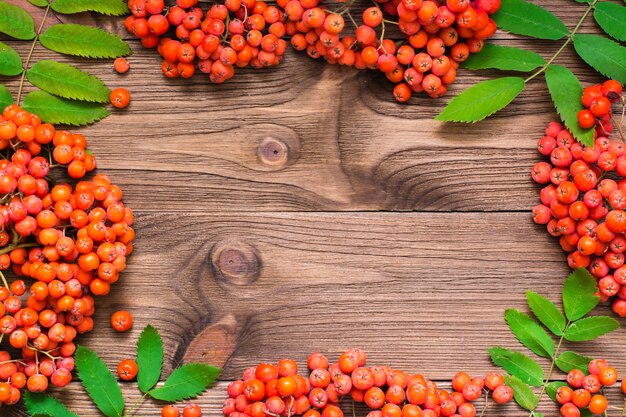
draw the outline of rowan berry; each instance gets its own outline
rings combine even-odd
[[[183,412],[182,413],[183,417],[201,417],[202,415],[202,411],[199,405],[192,403],[193,404],[188,404],[183,408]]]
[[[127,331],[131,328],[133,324],[133,320],[132,316],[129,312],[121,310],[114,313],[111,318],[111,322],[112,326],[115,330],[119,332],[123,332]]]
[[[130,102],[130,94],[127,89],[122,88],[118,88],[111,91],[110,97],[110,101],[113,106],[117,108],[124,108],[128,106]]]
[[[179,408],[174,405],[169,405],[163,406],[161,413],[162,417],[178,417],[180,416],[180,412]]]
[[[130,359],[125,359],[118,364],[117,371],[118,375],[122,380],[126,381],[130,381],[136,378],[138,372],[138,368],[137,364],[134,360]]]

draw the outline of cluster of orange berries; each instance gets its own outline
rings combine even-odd
[[[585,375],[580,369],[574,369],[569,372],[566,379],[569,385],[565,385],[558,388],[556,394],[556,401],[561,405],[560,412],[563,417],[580,417],[582,409],[587,409],[593,414],[603,414],[606,410],[608,406],[608,402],[605,396],[599,392],[603,387],[607,387],[616,383],[618,378],[616,369],[608,365],[604,359],[595,359],[590,362],[588,366],[589,375]],[[622,383],[622,390],[626,395],[626,385],[625,380]]]
[[[275,365],[266,363],[245,370],[242,379],[231,383],[228,387],[229,398],[224,402],[223,413],[226,417],[288,417],[299,415],[306,417],[343,417],[343,412],[339,406],[342,398],[349,396],[355,402],[363,403],[371,409],[367,417],[473,417],[477,414],[473,402],[480,398],[485,390],[492,390],[493,400],[501,405],[513,399],[513,390],[504,384],[503,376],[492,372],[484,378],[472,378],[464,372],[457,373],[452,381],[453,391],[440,390],[435,383],[418,374],[412,375],[387,367],[376,366],[365,367],[366,355],[361,349],[352,348],[343,353],[332,365],[322,353],[312,353],[306,361],[310,372],[308,378],[298,374],[297,362],[285,358]]]
[[[126,257],[133,251],[133,213],[122,202],[122,191],[104,175],[95,175],[90,181],[80,180],[73,186],[65,182],[57,183],[51,176],[55,166],[62,167],[73,179],[81,179],[96,166],[94,158],[86,149],[86,140],[82,135],[56,130],[53,125],[41,122],[39,117],[11,104],[0,114],[0,145],[4,150],[0,164],[0,339],[21,354],[17,357],[6,351],[0,351],[0,404],[16,404],[23,388],[36,392],[45,391],[49,384],[60,387],[70,383],[74,366],[75,336],[92,330],[94,323],[92,317],[95,310],[94,295],[106,295],[126,266]],[[18,277],[9,284],[2,272],[10,269]]]
[[[595,122],[595,146],[583,146],[559,123],[551,122],[537,145],[540,153],[550,158],[550,162],[538,162],[532,167],[531,175],[534,181],[545,186],[540,193],[541,204],[533,208],[534,223],[547,225],[548,232],[553,236],[560,237],[560,244],[564,251],[569,252],[568,263],[572,268],[585,267],[598,281],[599,295],[604,302],[613,297],[612,310],[621,317],[626,317],[626,267],[625,263],[626,247],[626,179],[617,178],[626,176],[626,147],[623,140],[611,139],[604,135],[611,135],[614,129],[610,111]],[[618,82],[608,81],[598,88],[586,89],[582,99],[584,104],[595,102],[598,97],[608,97],[614,101],[621,97],[622,89]],[[597,91],[601,94],[592,99]]]
[[[146,48],[156,48],[163,59],[162,70],[167,77],[190,77],[198,70],[209,75],[211,83],[222,83],[233,76],[236,68],[251,66],[257,68],[279,65],[288,44],[284,38],[289,37],[294,49],[306,52],[311,58],[324,58],[328,63],[381,71],[396,85],[392,93],[397,101],[406,102],[413,93],[425,92],[433,98],[443,96],[447,91],[447,86],[455,80],[457,68],[469,55],[481,51],[484,41],[495,33],[496,25],[489,16],[499,9],[501,0],[375,0],[376,5],[365,10],[359,25],[349,12],[354,0],[333,11],[323,5],[321,0],[277,0],[276,7],[259,0],[226,0],[222,3],[214,4],[205,12],[198,5],[198,0],[176,0],[176,6],[166,7],[164,0],[129,0],[128,4],[132,14],[124,21],[128,31],[140,38]],[[405,39],[398,42],[384,38],[386,26],[396,24]],[[355,30],[353,35],[344,35],[345,23],[344,16],[348,16]],[[173,31],[172,37],[165,36]]]
[[[603,124],[610,122],[611,107],[611,103],[618,101],[622,98],[622,86],[617,80],[608,80],[601,84],[597,84],[587,87],[583,90],[583,94],[581,98],[581,102],[585,109],[579,111],[577,115],[579,125],[583,128],[586,129],[596,126],[602,128]]]

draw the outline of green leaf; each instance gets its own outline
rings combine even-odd
[[[122,417],[124,408],[124,399],[120,387],[115,378],[104,362],[98,356],[95,352],[83,346],[79,346],[76,351],[75,362],[77,373],[84,387],[95,404],[102,413],[108,417]]]
[[[559,387],[566,386],[570,385],[565,382],[561,381],[554,381],[546,385],[546,393],[553,402],[557,402],[556,397],[556,393]]]
[[[38,7],[45,7],[48,5],[48,1],[46,0],[28,0],[29,2],[30,3]]]
[[[626,84],[626,48],[613,40],[596,35],[586,34],[577,34],[573,36],[575,50],[583,60],[597,71],[609,78],[617,80],[622,84]]]
[[[9,90],[4,86],[0,85],[0,112],[7,106],[14,103],[12,96]]]
[[[545,60],[539,55],[531,51],[524,50],[519,48],[502,46],[491,44],[485,44],[481,52],[476,54],[471,54],[465,61],[461,63],[462,67],[470,70],[489,69],[510,70],[527,72],[545,64]]]
[[[1,42],[0,43],[0,75],[9,76],[13,76],[18,75],[22,73],[22,62],[20,58],[18,53],[11,47]]]
[[[157,330],[148,324],[143,330],[138,340],[137,349],[137,362],[139,371],[137,377],[139,389],[145,393],[155,386],[159,379],[163,362],[164,353],[162,340]]]
[[[544,374],[541,366],[532,359],[520,352],[514,351],[500,347],[491,347],[489,351],[492,361],[497,365],[518,378],[525,383],[535,386],[540,386],[543,384]]]
[[[30,82],[37,87],[47,92],[64,98],[95,102],[106,103],[109,101],[110,90],[106,86],[100,79],[92,75],[86,73],[71,65],[47,60],[43,60],[36,63],[27,73],[27,77]]]
[[[507,106],[524,89],[524,80],[519,77],[505,77],[492,80],[488,80],[482,81],[467,89],[452,99],[446,107],[436,118],[436,120],[443,121],[466,122],[476,122],[482,120],[490,115]]]
[[[588,366],[591,358],[580,355],[575,352],[571,351],[565,351],[559,355],[555,362],[558,368],[562,371],[566,373],[570,372],[573,369],[578,369],[582,371],[586,374],[588,373]]]
[[[619,328],[619,323],[611,317],[605,316],[591,316],[576,321],[569,326],[564,335],[565,339],[571,341],[585,341],[592,340],[598,337],[611,332]]]
[[[64,124],[76,126],[87,125],[106,117],[111,113],[101,104],[77,101],[60,98],[43,91],[33,91],[26,96],[23,104],[23,108],[28,111],[37,114],[45,122],[56,124]]]
[[[564,316],[555,304],[546,298],[532,291],[526,291],[527,301],[534,315],[554,334],[561,337],[566,326],[566,320]]]
[[[583,107],[580,101],[583,90],[582,86],[574,74],[568,68],[557,65],[550,65],[546,71],[545,76],[549,91],[558,113],[568,129],[579,142],[587,146],[593,146],[594,142],[594,128],[583,129],[578,125],[577,114]]]
[[[40,393],[33,393],[26,390],[24,392],[24,402],[28,412],[31,417],[78,417],[77,415],[71,412],[59,401],[47,395]]]
[[[50,7],[56,12],[64,14],[71,14],[89,11],[107,15],[121,16],[129,12],[127,4],[122,0],[56,0]]]
[[[552,357],[554,354],[554,341],[546,331],[534,320],[530,316],[515,309],[507,309],[505,313],[505,319],[511,330],[515,336],[522,344],[535,353],[540,356],[547,357]]]
[[[509,375],[505,375],[504,378],[506,385],[513,388],[515,401],[523,408],[530,411],[535,409],[539,403],[539,399],[530,387],[526,384],[514,376]]]
[[[511,33],[533,37],[541,39],[558,40],[569,34],[569,31],[562,21],[553,14],[540,6],[536,5],[524,0],[507,0],[502,2],[500,9],[492,16],[498,27]]]
[[[566,317],[571,321],[579,319],[595,308],[599,301],[599,297],[596,296],[597,286],[595,278],[585,269],[581,267],[572,272],[565,282],[562,295],[564,308]]]
[[[42,45],[47,48],[56,52],[76,56],[92,58],[114,58],[129,55],[131,52],[129,45],[119,37],[115,35],[100,29],[76,24],[57,24],[47,29],[45,33],[41,35],[40,40]]]
[[[626,25],[623,23],[626,22],[626,7],[620,5],[615,3],[607,2],[600,2],[596,4],[594,12],[594,18],[601,28],[608,34],[615,39],[621,41],[626,41]]]
[[[22,40],[30,40],[35,38],[36,34],[34,30],[34,22],[31,16],[22,8],[0,1],[0,33],[3,33],[11,37]]]
[[[168,377],[163,386],[150,391],[150,395],[155,399],[170,402],[174,402],[190,398],[196,396],[205,390],[214,382],[220,371],[218,368],[203,364],[195,363],[189,363],[178,368]]]

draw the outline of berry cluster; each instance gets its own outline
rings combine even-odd
[[[81,179],[96,166],[94,158],[86,149],[86,140],[82,135],[56,130],[53,125],[41,122],[40,118],[10,104],[0,116],[0,146],[4,151],[0,161],[0,308],[0,339],[20,353],[19,357],[0,350],[0,404],[16,404],[23,388],[36,392],[45,391],[49,384],[60,387],[70,383],[74,366],[75,336],[93,329],[94,295],[106,295],[126,266],[126,257],[133,251],[133,212],[122,203],[122,191],[104,175],[95,175],[90,181],[80,180],[73,186],[65,182],[57,183],[51,178],[55,166],[62,167],[72,179]],[[2,271],[10,268],[18,278],[9,284]]]
[[[371,409],[367,417],[423,417],[452,416],[473,417],[477,414],[473,402],[480,398],[485,390],[491,390],[494,401],[501,404],[513,399],[513,389],[505,385],[502,375],[492,373],[483,378],[472,378],[464,372],[457,373],[452,381],[453,392],[439,389],[435,383],[418,374],[410,375],[402,371],[380,366],[365,367],[366,357],[362,350],[353,348],[342,354],[336,363],[330,364],[327,358],[319,353],[312,353],[307,362],[310,373],[308,378],[298,374],[297,362],[287,359],[280,360],[276,365],[266,363],[244,370],[243,379],[231,383],[228,387],[229,398],[224,403],[223,412],[226,417],[288,417],[299,415],[306,417],[343,417],[343,412],[339,406],[341,399],[347,396],[356,402],[363,403]]]
[[[626,266],[624,262],[626,252],[626,180],[618,177],[626,177],[626,147],[623,141],[609,138],[613,131],[610,107],[606,114],[598,111],[598,103],[605,99],[613,101],[621,98],[621,86],[613,81],[608,81],[601,86],[596,86],[586,89],[582,98],[583,104],[590,106],[597,115],[593,117],[596,137],[594,146],[584,146],[577,142],[569,131],[557,122],[550,123],[545,131],[545,136],[538,140],[537,146],[540,153],[550,158],[550,162],[538,162],[532,167],[531,176],[535,182],[546,185],[540,192],[541,203],[532,209],[535,223],[547,225],[548,232],[553,236],[560,237],[560,244],[564,251],[569,252],[568,263],[572,268],[585,267],[598,281],[599,295],[604,302],[613,297],[612,310],[621,317],[626,317]]]
[[[583,91],[581,102],[585,109],[579,111],[577,115],[579,125],[586,130],[597,125],[602,131],[603,125],[610,123],[611,107],[611,103],[619,100],[622,95],[622,85],[617,81],[608,79],[605,83],[586,87]],[[608,132],[603,131],[603,133],[608,134]]]
[[[608,404],[606,397],[600,393],[601,388],[615,384],[618,378],[616,369],[608,365],[604,359],[595,359],[590,362],[588,366],[589,375],[585,376],[585,373],[578,369],[574,369],[569,372],[566,379],[569,385],[560,386],[556,393],[556,400],[561,405],[560,412],[563,417],[580,417],[582,409],[587,409],[593,414],[602,414],[606,411]]]
[[[425,92],[433,98],[443,96],[455,78],[458,65],[472,53],[480,52],[484,41],[495,33],[496,25],[489,16],[499,9],[501,0],[375,0],[376,5],[368,8],[364,11],[359,25],[350,13],[354,0],[344,4],[335,10],[330,10],[319,0],[278,0],[276,6],[255,0],[228,0],[212,5],[206,12],[198,6],[198,0],[177,0],[175,6],[166,7],[164,0],[129,0],[128,4],[132,14],[124,21],[128,31],[140,38],[146,48],[156,48],[164,59],[162,70],[167,77],[191,77],[198,70],[209,75],[210,82],[221,83],[234,76],[235,68],[250,66],[257,68],[279,65],[286,49],[288,36],[294,49],[306,52],[311,58],[324,58],[328,63],[381,71],[395,86],[393,94],[397,101],[406,102],[414,92]],[[396,24],[405,39],[397,42],[385,38],[386,26]],[[344,15],[349,17],[355,32],[346,35]]]

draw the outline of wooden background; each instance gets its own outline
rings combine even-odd
[[[365,348],[372,363],[393,365],[440,381],[449,380],[458,369],[481,375],[494,369],[485,350],[492,345],[519,347],[502,319],[505,307],[525,308],[524,291],[530,288],[557,301],[568,267],[557,242],[531,221],[529,209],[536,204],[539,188],[530,181],[529,169],[539,156],[534,146],[548,122],[556,117],[542,78],[537,79],[505,110],[477,125],[442,124],[432,120],[449,99],[413,98],[408,105],[395,104],[390,94],[392,86],[382,76],[326,65],[290,51],[281,67],[261,71],[243,70],[225,85],[214,86],[201,74],[188,81],[164,79],[156,53],[129,39],[133,52],[130,72],[122,77],[114,73],[111,62],[61,58],[102,77],[110,88],[124,87],[132,91],[132,106],[82,130],[97,158],[100,172],[108,173],[125,192],[125,202],[136,211],[138,236],[129,267],[110,295],[97,302],[96,331],[79,341],[99,352],[112,368],[122,359],[133,356],[136,339],[145,324],[153,324],[162,332],[166,345],[166,373],[185,360],[201,361],[225,367],[219,383],[198,399],[208,416],[218,417],[227,381],[238,378],[245,367],[290,356],[304,365],[308,353],[319,349],[333,358],[350,346]],[[626,373],[624,330],[576,349],[604,357]],[[98,415],[77,382],[58,393],[81,417]],[[524,39],[499,32],[494,43],[532,48],[548,58],[561,43]],[[585,7],[568,0],[540,1],[572,27]],[[81,16],[53,16],[49,21],[81,21],[109,29],[127,38],[121,19]],[[123,307],[133,312],[136,323],[130,334],[115,334],[107,323],[112,312]],[[585,84],[600,79],[568,48],[556,62],[570,66]],[[461,72],[449,96],[497,72]],[[147,401],[137,416],[159,416],[161,403]],[[488,415],[525,415],[512,405],[488,410]],[[124,384],[129,404],[139,397],[135,384]],[[59,57],[38,46],[34,59]],[[23,409],[0,410],[2,416],[25,416]],[[23,0],[10,0],[34,12],[40,20],[41,12]],[[596,33],[600,31],[589,18],[581,32]],[[13,47],[26,54],[29,43],[8,41]],[[1,79],[16,92],[16,79]],[[543,409],[552,416],[556,410],[549,406]]]

